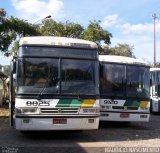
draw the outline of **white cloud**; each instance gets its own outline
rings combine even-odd
[[[152,32],[153,26],[154,25],[148,24],[138,24],[132,25],[128,23],[120,25],[119,24],[119,28],[124,32],[122,33],[127,33],[125,34],[130,33],[139,33],[140,34],[146,32]]]
[[[49,1],[41,0],[11,0],[13,5],[17,11],[19,17],[26,19],[32,22],[36,21],[38,19],[42,19],[47,16],[50,15],[51,15],[53,19],[58,19],[64,16],[64,14],[63,9],[64,5],[62,1],[63,0],[47,0]]]
[[[134,50],[133,51],[136,57],[140,58],[144,58],[148,60],[148,61],[152,61],[152,57],[153,45],[153,41],[151,37],[145,35],[145,36],[128,35],[124,35],[120,37],[119,36],[113,37],[112,42],[112,46],[114,46],[118,44],[118,43],[122,43],[122,44],[126,43],[132,46],[132,45],[134,46]]]
[[[112,26],[117,24],[118,22],[118,14],[114,14],[112,15],[106,16],[103,20],[101,24],[101,26],[105,28],[112,27]]]
[[[149,33],[153,33],[153,23],[136,24],[132,24],[126,23],[124,24],[118,25],[117,27],[122,30],[123,33],[127,34],[131,33],[140,34]],[[156,32],[160,32],[160,23],[156,23]]]
[[[115,14],[107,16],[102,20],[101,26],[105,29],[110,28],[114,28],[114,30],[116,29],[121,31],[122,33],[127,34],[141,34],[139,35],[146,33],[153,33],[153,23],[143,23],[133,24],[125,22],[120,18],[118,14]],[[157,21],[156,24],[156,32],[160,33],[160,22]]]
[[[111,41],[112,42],[112,46],[114,46],[120,43],[126,43],[132,46],[132,45],[134,46],[134,50],[133,51],[134,55],[138,58],[145,59],[150,62],[153,62],[153,56],[154,46],[153,37],[153,33],[143,33],[142,35],[138,34],[126,34],[119,33],[115,34]],[[160,62],[160,37],[157,33],[156,50],[157,58],[157,62]]]
[[[112,46],[114,46],[120,43],[126,43],[134,46],[134,50],[133,51],[136,57],[139,58],[145,59],[150,62],[153,62],[153,22],[147,23],[143,23],[133,24],[128,22],[124,22],[119,16],[118,14],[113,14],[115,15],[106,16],[102,22],[103,28],[110,31],[113,35],[113,36],[112,40],[111,38]],[[160,47],[160,34],[159,36],[160,30],[160,23],[158,20],[156,23],[156,33],[157,47],[156,45],[157,51],[157,61],[160,61],[160,51],[159,53]]]

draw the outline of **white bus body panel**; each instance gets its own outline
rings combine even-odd
[[[50,130],[91,130],[98,129],[99,123],[99,113],[87,114],[82,114],[84,113],[79,114],[81,111],[82,110],[78,111],[81,108],[77,108],[77,111],[74,115],[74,113],[64,113],[66,114],[56,112],[55,114],[52,110],[52,113],[43,113],[41,109],[57,109],[58,111],[58,107],[55,106],[58,104],[59,99],[45,99],[38,101],[40,100],[34,99],[22,99],[16,98],[15,108],[15,112],[18,109],[32,109],[36,108],[38,110],[36,113],[32,113],[20,114],[16,113],[15,122],[15,127],[17,130],[26,131]],[[66,123],[59,124],[55,124],[53,123],[53,119],[66,119]],[[94,104],[93,104],[91,109],[93,108],[97,108],[99,111],[99,100],[95,100]],[[33,101],[37,103],[32,104],[35,106],[28,106],[26,105],[27,101]],[[37,106],[40,104],[42,105],[42,101],[49,103],[49,106],[45,106],[47,104],[45,103],[44,102],[44,106]],[[73,108],[69,106],[68,109]],[[35,104],[38,104],[36,107]],[[67,107],[63,107],[66,108],[67,108]],[[27,119],[27,123],[26,121]]]
[[[134,114],[131,112],[118,112],[120,113],[114,112],[106,112],[108,111],[101,113],[100,117],[100,121],[116,121],[120,122],[118,121],[123,122],[149,122],[149,116],[151,115],[147,114],[144,114],[136,113],[138,114],[134,113]],[[125,118],[126,117],[121,118],[120,116],[122,113],[126,113],[129,114],[129,117]],[[141,116],[144,116],[145,115],[145,118],[141,118]]]
[[[148,63],[145,61],[141,59],[134,58],[122,56],[110,55],[99,55],[99,61],[102,62],[110,62],[115,63],[119,63],[123,64],[121,63],[128,64],[135,64],[148,66]]]
[[[124,106],[126,100],[122,100],[116,99],[113,100],[109,99],[100,99],[100,121],[118,121],[137,122],[148,122],[149,120],[150,115],[149,112],[149,108],[150,102],[148,101],[142,101],[140,102],[140,106],[138,106],[138,110],[127,110],[127,106]],[[123,107],[123,109],[113,109],[113,106],[118,107]],[[140,107],[144,106],[143,107],[143,108]],[[126,107],[126,111],[125,109]]]
[[[156,97],[152,97],[151,102],[151,111],[156,113],[160,112],[160,98]]]
[[[151,103],[151,112],[155,113],[159,113],[160,111],[160,97],[158,97],[157,93],[155,96],[156,91],[155,87],[156,89],[156,85],[157,87],[160,83],[157,82],[158,81],[157,78],[157,76],[155,80],[156,82],[157,83],[152,84],[151,89],[150,87],[150,91],[151,95],[150,93],[151,97],[150,95]],[[155,73],[159,73],[160,72],[160,68],[150,68],[150,72]]]
[[[17,118],[16,121],[16,129],[19,130],[24,130],[28,131],[37,130],[35,131],[41,130],[39,131],[48,130],[85,130],[98,129],[99,122],[99,118],[92,118],[94,119],[94,123],[88,123],[88,119],[93,119],[91,118],[67,118],[67,124],[53,124],[53,118],[28,118],[30,119],[30,123],[23,123],[23,119]],[[65,117],[66,116],[62,117],[65,118]]]

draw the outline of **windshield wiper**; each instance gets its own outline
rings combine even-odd
[[[46,88],[46,83],[43,88],[40,92],[37,97],[37,100],[41,100],[43,98],[41,98]]]
[[[49,75],[47,79],[46,77],[46,81],[43,88],[42,89],[39,93],[37,97],[37,100],[41,100],[43,98],[41,98],[44,92],[45,91],[50,78]]]

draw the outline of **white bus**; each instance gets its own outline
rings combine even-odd
[[[98,58],[98,48],[96,44],[92,42],[78,39],[59,37],[25,37],[20,39],[18,55],[13,61],[13,73],[16,73],[16,83],[15,106],[15,126],[17,130],[24,131],[47,130],[83,130],[98,129],[99,121],[99,82],[98,67],[99,63]],[[12,101],[11,104],[11,125],[13,125],[13,113],[12,109],[14,108]]]
[[[150,100],[150,87],[149,66],[144,61],[133,58],[125,57],[121,56],[107,55],[99,55],[100,67],[100,120],[105,121],[122,121],[126,122],[137,121],[141,121],[148,122],[149,120],[150,112],[149,114]]]
[[[149,102],[151,102],[151,106],[150,108],[151,112],[155,113],[159,113],[160,111],[160,68],[150,68],[150,73],[152,82],[151,85],[150,94],[151,98],[150,96],[151,101]]]

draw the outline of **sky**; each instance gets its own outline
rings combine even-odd
[[[49,15],[51,15],[54,20],[64,22],[68,20],[77,23],[81,24],[84,28],[88,25],[90,21],[96,20],[96,21],[100,20],[103,29],[109,31],[113,36],[111,39],[111,46],[113,47],[119,44],[123,44],[125,43],[134,46],[134,55],[138,58],[143,59],[153,64],[154,41],[153,22],[153,18],[152,16],[155,12],[157,16],[156,23],[156,61],[160,63],[160,1],[158,0],[0,0],[0,7],[5,9],[8,17],[12,16],[17,17],[21,19],[27,20],[28,22],[33,23]],[[0,55],[0,64],[3,65],[9,64],[11,58],[6,58]]]

